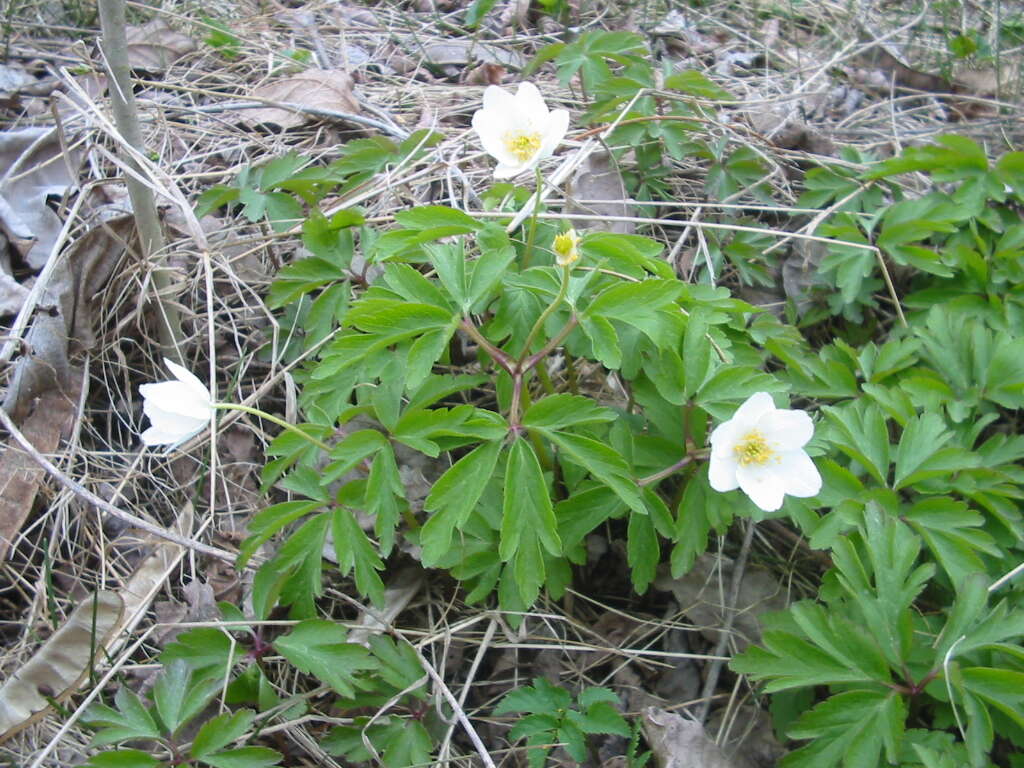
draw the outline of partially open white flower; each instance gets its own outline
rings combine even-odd
[[[568,130],[569,114],[566,110],[549,111],[538,89],[532,83],[522,82],[514,95],[497,86],[487,86],[483,96],[483,107],[474,114],[472,124],[485,150],[499,162],[493,174],[498,179],[511,178],[533,168],[541,160],[551,155]]]
[[[769,393],[757,392],[744,402],[731,419],[716,427],[710,437],[709,482],[716,491],[729,491],[739,487],[761,510],[772,511],[780,508],[786,494],[798,497],[812,497],[820,491],[822,482],[819,472],[803,448],[813,435],[813,423],[806,412],[799,410],[777,409]]]
[[[576,232],[574,228],[570,229],[555,236],[553,244],[553,249],[556,257],[556,261],[559,266],[570,266],[580,258],[579,247],[581,239]]]
[[[209,425],[213,406],[211,395],[208,388],[194,375],[186,369],[166,358],[164,362],[177,380],[143,384],[138,388],[143,398],[143,409],[153,425],[140,435],[146,445],[178,444],[200,432]]]

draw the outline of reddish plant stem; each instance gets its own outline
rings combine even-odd
[[[517,364],[512,358],[486,339],[469,317],[464,317],[461,322],[460,327],[472,338],[476,341],[478,345],[488,353],[502,369],[514,377]]]
[[[683,468],[694,461],[696,459],[707,458],[709,452],[705,449],[701,450],[696,450],[692,444],[687,443],[687,453],[677,462],[666,468],[646,477],[637,479],[637,485],[641,487],[655,483]]]

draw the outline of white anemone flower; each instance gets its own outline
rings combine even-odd
[[[717,491],[730,491],[738,487],[763,511],[774,511],[780,508],[786,494],[798,497],[814,497],[821,489],[822,481],[818,470],[803,448],[813,435],[813,424],[807,413],[800,410],[777,409],[769,393],[759,392],[754,394],[741,405],[732,418],[715,428],[710,437],[709,483]]]
[[[485,150],[499,162],[493,174],[498,179],[512,178],[535,167],[541,160],[551,155],[568,130],[569,114],[566,110],[549,110],[536,86],[528,82],[522,82],[514,95],[497,86],[487,86],[483,96],[483,108],[475,112],[471,124],[477,133]]]
[[[139,385],[139,391],[143,398],[143,409],[153,425],[140,436],[147,446],[168,444],[176,445],[199,433],[209,425],[213,408],[213,403],[209,389],[191,372],[170,360],[164,359],[165,364],[177,380]]]

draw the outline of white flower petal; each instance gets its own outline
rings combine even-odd
[[[148,413],[148,407],[158,407],[167,412],[201,419],[209,417],[211,405],[208,395],[204,397],[196,393],[193,388],[181,381],[169,381],[139,385],[139,390],[144,399],[144,410]]]
[[[484,150],[489,154],[497,159],[500,163],[508,164],[519,163],[515,157],[508,149],[504,138],[505,132],[509,131],[509,124],[507,119],[503,119],[499,113],[480,110],[474,114],[472,125],[479,137]]]
[[[197,398],[205,400],[208,404],[211,400],[211,395],[209,389],[192,373],[185,368],[165,358],[164,363],[174,375],[176,379],[186,385],[194,394]]]
[[[736,473],[739,486],[748,497],[760,508],[765,511],[775,511],[781,507],[785,493],[785,485],[783,476],[778,473],[776,464],[770,463],[765,464],[737,464]]]
[[[522,164],[514,165],[507,165],[503,163],[500,163],[495,167],[494,174],[495,179],[501,179],[512,178],[527,170],[527,166]]]
[[[742,424],[733,418],[717,426],[712,432],[709,438],[712,449],[712,456],[723,457],[733,457],[735,446],[745,432],[749,430],[750,426]]]
[[[554,110],[550,114],[543,132],[543,141],[537,156],[538,160],[551,156],[564,137],[568,129],[569,119],[569,113],[565,110]]]
[[[810,457],[802,449],[784,453],[779,456],[779,460],[775,465],[775,472],[783,479],[785,493],[796,497],[803,498],[815,496],[820,492],[822,485],[822,479],[820,474]]]
[[[737,410],[733,416],[732,420],[742,423],[744,426],[751,427],[755,426],[762,417],[769,412],[775,409],[774,402],[770,394],[763,392],[759,392],[750,396]]]
[[[153,446],[177,443],[183,441],[179,432],[166,432],[154,426],[144,431],[141,435],[142,442],[148,446]]]
[[[812,438],[814,429],[813,422],[806,412],[799,410],[792,410],[776,409],[762,415],[757,425],[770,443],[780,451],[792,451],[803,447]]]
[[[731,491],[739,487],[739,481],[737,477],[737,468],[738,464],[731,456],[724,458],[719,458],[711,455],[708,466],[708,473],[709,483],[714,490],[721,492]]]
[[[521,113],[529,116],[533,119],[543,118],[547,116],[548,112],[548,108],[539,90],[532,82],[526,81],[519,84],[515,97],[516,107]]]
[[[495,85],[490,85],[485,90],[483,96],[483,110],[491,112],[514,114],[516,107],[516,101],[514,96],[500,87]]]

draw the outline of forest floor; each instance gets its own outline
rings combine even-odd
[[[327,164],[343,142],[378,135],[397,142],[424,128],[444,135],[415,168],[395,168],[333,205],[357,206],[382,227],[399,211],[426,203],[476,208],[492,181],[492,166],[469,127],[487,84],[514,86],[540,49],[597,28],[641,34],[662,72],[698,71],[730,93],[705,131],[726,146],[748,146],[772,171],[749,186],[767,184],[773,204],[795,208],[805,171],[852,148],[881,158],[949,132],[970,136],[993,152],[1022,147],[1020,91],[1024,19],[1022,2],[905,4],[743,0],[620,2],[558,0],[549,12],[530,0],[282,3],[217,0],[211,4],[131,4],[129,42],[146,155],[140,161],[144,183],[155,191],[167,239],[163,302],[181,314],[180,351],[204,381],[213,373],[220,393],[295,421],[294,372],[309,352],[286,359],[288,325],[263,303],[277,270],[303,255],[299,235],[223,207],[198,220],[192,212],[201,193],[288,151]],[[146,427],[138,385],[165,378],[154,298],[155,259],[141,259],[126,191],[125,141],[113,124],[95,7],[77,0],[5,0],[0,86],[0,361],[9,417],[0,452],[0,681],[19,669],[96,589],[119,592],[126,608],[105,643],[106,660],[83,680],[71,680],[61,708],[32,702],[0,722],[11,729],[0,749],[0,765],[43,766],[79,765],[90,752],[81,713],[99,694],[109,701],[118,687],[151,687],[156,655],[186,627],[216,625],[221,600],[244,607],[251,598],[252,576],[232,564],[250,518],[269,503],[259,481],[265,447],[277,428],[247,415],[224,417],[216,435],[202,434],[172,451],[144,449],[138,436]],[[510,688],[543,676],[566,686],[603,685],[615,690],[627,713],[638,716],[652,707],[699,717],[731,762],[719,763],[699,745],[671,768],[772,766],[784,754],[756,692],[722,663],[757,634],[756,614],[813,591],[823,569],[821,557],[782,521],[758,524],[741,579],[731,573],[744,529],[712,539],[710,552],[681,580],[662,574],[644,596],[633,593],[625,565],[580,568],[566,598],[540,603],[515,630],[486,604],[468,605],[458,583],[418,564],[414,547],[393,554],[384,573],[390,622],[417,645],[466,710],[495,763],[519,765],[523,754],[508,742],[509,718],[484,716]],[[681,215],[701,221],[709,160],[697,156],[667,165],[662,180],[675,202],[624,201],[620,174],[605,165],[565,195],[619,204],[624,228],[663,241],[681,276],[702,279],[700,230],[673,227]],[[285,754],[284,765],[346,765],[321,749],[322,721],[282,717],[260,740]],[[577,80],[561,83],[550,61],[529,74],[549,103],[574,115],[564,153],[573,152],[588,127],[575,121],[586,105]],[[771,285],[741,290],[746,301],[778,310],[801,294],[800,280],[779,272]],[[327,576],[322,613],[361,621],[348,580]],[[461,728],[444,738],[439,759],[465,765],[478,759]],[[625,738],[611,737],[594,743],[592,765],[627,765]],[[731,199],[767,228],[786,228],[741,188]],[[596,534],[587,543],[594,562],[624,544]],[[295,675],[279,680],[279,695],[310,694],[309,681]],[[18,447],[12,424],[53,464],[45,469]],[[413,485],[430,468],[402,467]],[[466,17],[491,5],[473,29]],[[730,642],[718,642],[727,616]]]

